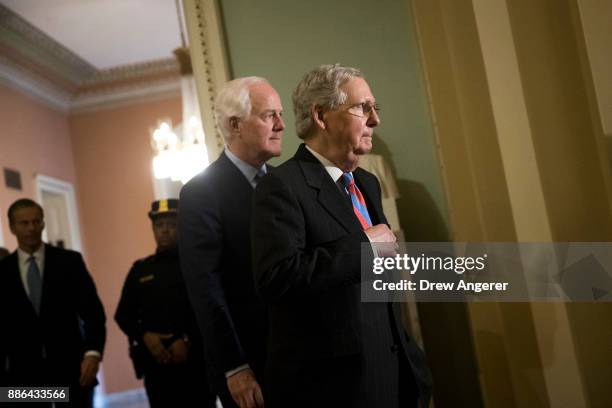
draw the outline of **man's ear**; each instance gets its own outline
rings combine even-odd
[[[234,134],[239,134],[240,132],[240,119],[237,117],[230,117],[229,120],[230,128]]]
[[[314,105],[311,108],[311,112],[310,112],[314,122],[317,127],[322,130],[326,130],[326,124],[325,122],[323,109],[320,106]]]

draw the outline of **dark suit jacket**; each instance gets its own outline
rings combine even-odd
[[[179,227],[179,244],[181,264],[188,292],[204,341],[207,364],[213,371],[213,379],[218,391],[225,389],[225,378],[224,373],[248,362],[256,374],[258,381],[262,381],[265,356],[265,339],[267,328],[266,312],[262,302],[255,294],[250,260],[251,256],[249,229],[251,218],[251,202],[253,188],[236,166],[222,153],[217,160],[183,187],[180,194]]]
[[[426,401],[431,380],[422,352],[405,335],[396,312],[387,304],[362,304],[360,296],[361,244],[369,242],[347,199],[317,159],[302,144],[293,158],[262,179],[258,185],[254,199],[252,230],[253,264],[256,288],[269,306],[269,352],[266,372],[270,394],[266,406],[308,406],[385,407],[398,407],[397,392],[402,389],[398,372],[400,361],[405,361],[408,368],[406,387],[414,385],[413,374],[422,397]],[[382,209],[379,183],[373,175],[359,168],[353,172],[357,184],[365,199],[373,224],[387,223]],[[379,389],[370,390],[373,379],[380,385]]]
[[[41,385],[60,384],[64,386],[78,384],[80,373],[80,365],[85,352],[94,349],[102,354],[106,335],[104,310],[96,291],[95,285],[79,253],[50,246],[45,244],[45,257],[40,315],[37,315],[23,285],[20,275],[16,251],[0,262],[0,313],[2,325],[2,338],[0,345],[0,354],[4,354],[6,360],[4,382],[13,385]]]

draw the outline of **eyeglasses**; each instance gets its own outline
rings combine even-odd
[[[348,103],[340,104],[340,106],[349,106],[346,112],[354,116],[365,118],[369,119],[373,114],[373,112],[379,113],[382,107],[378,104],[372,104],[368,102],[364,102],[362,103]]]

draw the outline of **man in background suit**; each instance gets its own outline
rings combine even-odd
[[[29,199],[19,199],[9,207],[8,214],[10,229],[17,239],[18,249],[0,262],[0,319],[3,331],[0,347],[0,356],[4,355],[4,385],[17,386],[70,386],[70,406],[79,407],[91,406],[93,391],[105,342],[105,314],[93,281],[79,253],[50,246],[42,242],[42,232],[44,228],[44,214],[41,206]]]
[[[360,157],[371,150],[373,128],[380,124],[376,101],[360,70],[336,65],[324,65],[306,74],[293,93],[297,135],[306,142],[299,147],[294,157],[263,178],[255,192],[252,227],[253,264],[256,288],[269,306],[269,352],[266,373],[268,392],[266,408],[297,407],[343,407],[392,408],[417,406],[417,398],[421,396],[423,407],[427,404],[430,375],[422,353],[405,335],[397,310],[384,303],[362,303],[360,297],[361,243],[376,242],[394,243],[397,239],[389,228],[382,210],[379,182],[374,176],[358,167]]]
[[[207,364],[213,371],[213,382],[225,408],[236,406],[243,408],[263,407],[262,384],[266,348],[267,318],[264,306],[255,294],[251,266],[249,228],[251,220],[251,199],[256,183],[267,171],[266,160],[280,155],[283,126],[281,98],[266,80],[254,76],[231,80],[220,90],[215,105],[217,123],[225,139],[226,148],[217,160],[183,187],[180,196],[179,225],[179,243],[181,263],[188,291],[204,341]]]

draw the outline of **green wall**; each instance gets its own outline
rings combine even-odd
[[[357,67],[363,71],[382,109],[382,124],[375,131],[374,152],[385,156],[395,170],[402,198],[398,202],[401,223],[408,240],[447,240],[446,221],[447,213],[425,88],[409,3],[407,0],[380,0],[375,2],[363,0],[220,0],[228,50],[233,77],[253,75],[266,77],[280,93],[284,108],[287,127],[284,134],[283,155],[272,163],[277,164],[291,157],[301,141],[295,136],[291,92],[304,74],[312,68],[321,64],[339,62],[345,65]]]

